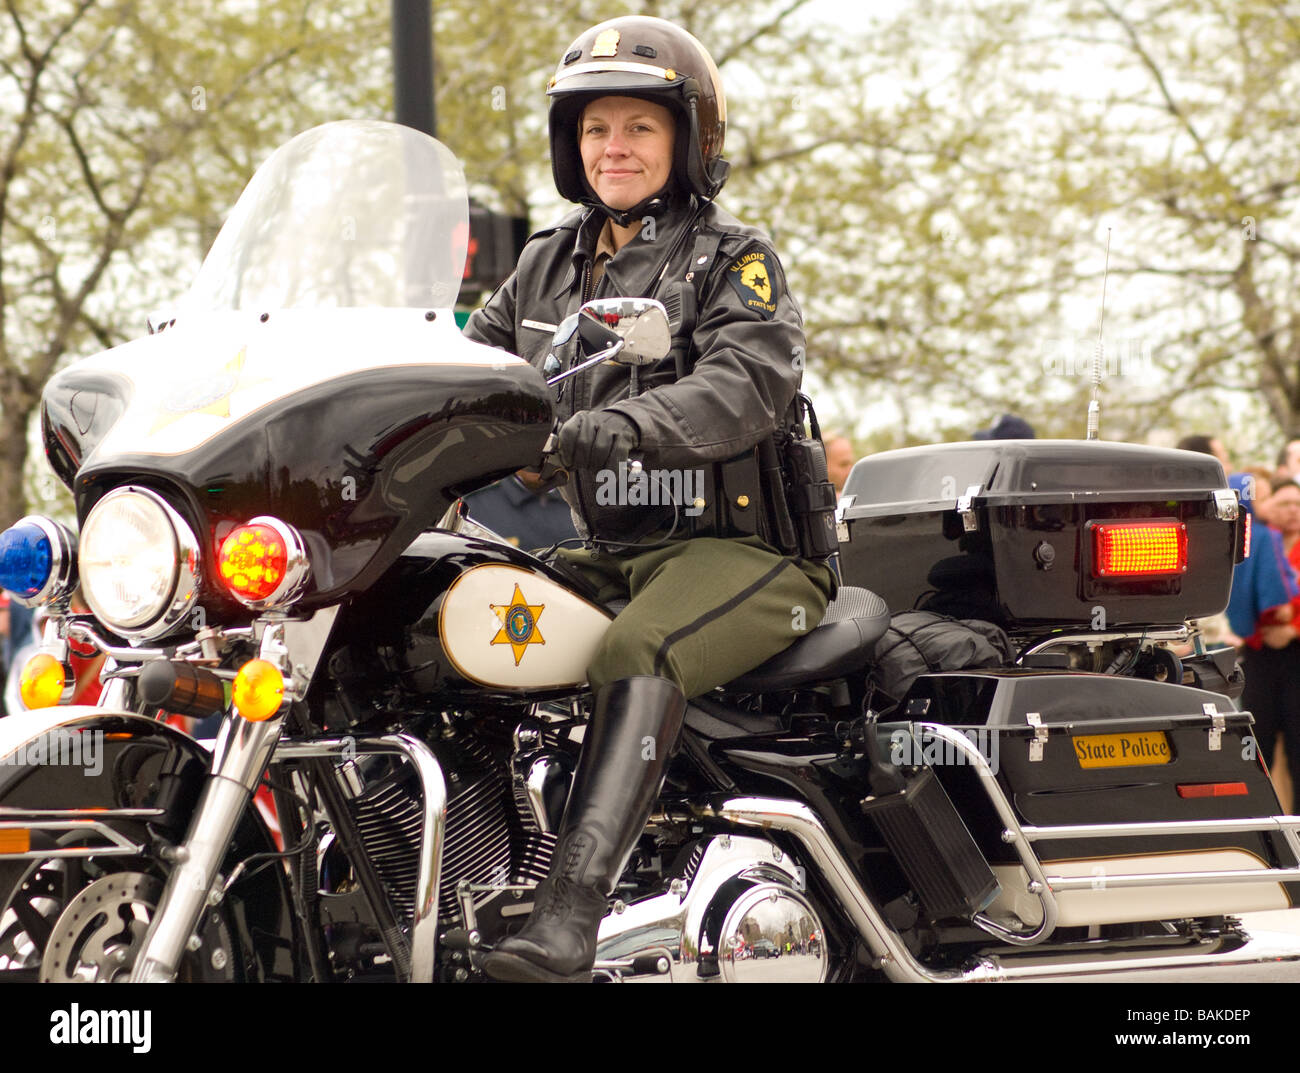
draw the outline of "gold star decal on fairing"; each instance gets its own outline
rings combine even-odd
[[[267,382],[267,376],[245,376],[246,345],[233,359],[214,372],[181,382],[171,387],[161,402],[161,412],[156,415],[151,435],[191,414],[200,413],[226,418],[231,416],[230,398],[236,391]]]
[[[513,652],[517,667],[528,644],[545,644],[536,624],[545,605],[528,605],[519,587],[516,583],[511,602],[507,605],[489,605],[503,625],[489,644],[509,644]]]

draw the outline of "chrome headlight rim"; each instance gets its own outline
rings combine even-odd
[[[273,529],[284,543],[287,557],[285,575],[275,589],[264,598],[254,599],[243,596],[228,587],[225,591],[241,604],[254,611],[283,610],[299,597],[305,589],[310,576],[310,571],[305,542],[296,528],[274,516],[263,515],[249,519],[244,525],[262,525]]]
[[[136,625],[122,624],[103,612],[92,595],[92,589],[86,585],[84,572],[82,578],[82,594],[97,619],[116,634],[132,642],[153,640],[173,631],[197,603],[202,577],[200,544],[192,528],[165,498],[150,488],[132,485],[125,485],[114,489],[99,499],[91,509],[82,528],[83,533],[82,548],[86,547],[83,535],[98,511],[115,500],[128,496],[143,498],[159,508],[170,526],[174,558],[169,592],[161,609],[146,622]]]
[[[44,585],[33,596],[23,596],[11,590],[6,590],[11,600],[25,607],[32,608],[68,602],[77,586],[77,537],[67,526],[43,515],[27,515],[15,522],[11,529],[15,529],[24,525],[31,525],[41,530],[49,542],[51,550],[51,563],[50,572]]]

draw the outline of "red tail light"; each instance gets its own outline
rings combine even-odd
[[[1248,790],[1245,782],[1234,782],[1230,783],[1186,784],[1177,784],[1176,788],[1179,798],[1197,798],[1235,796],[1248,796]]]
[[[1090,523],[1093,538],[1091,571],[1095,578],[1151,577],[1179,575],[1187,571],[1187,532],[1184,523],[1169,520],[1149,522]]]

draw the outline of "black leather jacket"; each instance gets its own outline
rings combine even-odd
[[[800,309],[788,290],[780,263],[762,231],[746,226],[715,205],[678,204],[609,259],[599,283],[591,287],[592,258],[605,217],[594,210],[581,210],[529,239],[515,272],[470,319],[464,331],[469,338],[518,354],[541,369],[550,351],[554,327],[593,296],[667,297],[677,282],[698,288],[699,308],[691,343],[687,374],[679,379],[673,358],[640,368],[642,395],[629,398],[630,373],[624,366],[598,365],[557,384],[557,416],[562,420],[583,409],[608,408],[628,417],[637,427],[641,443],[634,453],[648,470],[693,471],[705,478],[705,509],[678,531],[725,536],[766,535],[755,475],[739,473],[736,459],[753,461],[754,449],[788,418],[801,379],[805,342]],[[612,508],[597,503],[597,473],[571,474],[563,493],[589,533],[616,540],[633,531],[645,533],[646,506]],[[686,280],[694,265],[699,240],[705,233],[718,241],[704,281]],[[660,533],[674,517],[671,508],[656,512]],[[722,485],[728,468],[716,465],[731,460],[732,479]]]

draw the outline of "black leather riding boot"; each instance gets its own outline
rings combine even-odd
[[[495,979],[530,982],[590,981],[599,924],[607,908],[607,901],[642,831],[658,794],[666,766],[680,736],[686,700],[674,682],[659,677],[641,676],[613,681],[598,693],[547,880],[538,885],[532,915],[518,935],[503,940],[484,961],[484,971]]]

